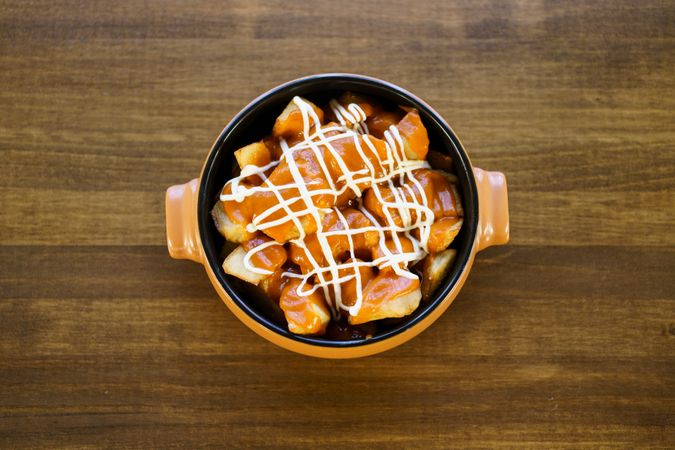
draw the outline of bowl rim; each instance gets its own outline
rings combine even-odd
[[[474,245],[478,230],[478,193],[472,165],[468,155],[457,136],[448,123],[432,108],[425,101],[403,88],[392,83],[373,77],[349,73],[321,73],[298,78],[279,85],[258,96],[238,112],[223,129],[211,148],[203,166],[199,181],[197,209],[199,240],[204,252],[204,263],[213,274],[234,305],[242,311],[251,319],[272,333],[299,343],[318,347],[337,348],[347,348],[362,347],[379,343],[409,330],[423,321],[445,301],[471,264],[474,251]],[[472,216],[468,222],[466,216],[464,223],[469,226],[461,261],[458,261],[452,276],[444,281],[432,298],[423,305],[425,309],[415,317],[405,323],[370,338],[355,340],[328,340],[317,337],[294,334],[269,320],[254,309],[243,299],[224,275],[218,260],[218,252],[205,245],[204,239],[209,225],[210,214],[204,210],[209,200],[206,196],[206,188],[212,180],[209,175],[218,151],[226,142],[243,118],[252,113],[265,102],[284,92],[317,80],[329,82],[347,81],[376,86],[386,89],[411,103],[431,117],[438,127],[449,139],[462,164],[462,170],[468,178],[470,199],[462,192],[464,203],[471,201],[473,212]]]

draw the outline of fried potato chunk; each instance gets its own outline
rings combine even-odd
[[[422,275],[421,287],[422,297],[425,301],[429,300],[434,293],[438,288],[441,282],[454,261],[456,256],[456,250],[452,249],[448,249],[436,254],[429,254],[420,264]]]
[[[301,283],[299,279],[294,278],[288,281],[282,289],[279,304],[287,320],[289,331],[296,334],[309,335],[320,335],[324,334],[331,317],[330,312],[320,289],[308,295],[299,295],[297,290]],[[312,286],[305,286],[305,289],[310,289]]]
[[[260,274],[256,273],[246,268],[244,264],[244,259],[247,253],[247,251],[240,245],[227,256],[224,261],[222,266],[224,271],[228,274],[255,285],[257,285],[264,279],[270,275]]]
[[[412,160],[421,160],[425,159],[428,151],[429,141],[427,131],[422,122],[418,112],[414,109],[409,112],[400,120],[396,126],[403,140],[403,146],[407,157]]]
[[[241,148],[233,153],[234,154],[240,169],[250,165],[260,167],[268,165],[272,160],[272,151],[267,147],[263,141],[260,141]],[[257,175],[251,175],[246,177],[245,181],[253,185],[260,185],[264,179]]]
[[[294,138],[303,133],[304,124],[301,110],[292,99],[276,120],[273,127],[272,133],[274,137]],[[310,105],[318,117],[320,123],[323,123],[324,117],[323,111],[311,102],[305,99],[300,99]]]
[[[246,230],[246,226],[242,224],[234,223],[228,216],[224,209],[222,202],[218,201],[215,205],[211,212],[215,225],[219,232],[224,236],[227,241],[238,243],[242,243],[252,238],[254,235]]]
[[[272,155],[271,151],[263,141],[259,141],[245,146],[235,151],[234,154],[238,164],[241,169],[249,165],[253,165],[258,167],[262,167],[268,164],[272,161]]]
[[[459,232],[463,223],[463,219],[455,217],[445,217],[438,220],[431,225],[429,238],[427,242],[427,248],[430,253],[436,253],[445,250],[453,241]]]
[[[413,279],[398,275],[392,271],[382,271],[366,285],[363,294],[363,303],[358,313],[348,318],[349,324],[356,325],[375,320],[387,318],[398,318],[406,316],[416,310],[422,297],[419,279]]]

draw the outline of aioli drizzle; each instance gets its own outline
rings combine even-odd
[[[302,279],[296,293],[302,296],[321,288],[335,318],[339,318],[341,310],[347,310],[351,316],[358,314],[364,300],[359,267],[391,268],[397,275],[413,279],[419,278],[406,268],[428,255],[427,245],[434,216],[423,188],[412,172],[417,169],[430,168],[426,160],[408,160],[399,131],[393,124],[384,134],[386,160],[381,159],[369,136],[365,113],[359,105],[352,103],[345,107],[333,99],[328,103],[340,125],[323,127],[311,104],[296,96],[292,100],[302,113],[304,140],[290,147],[284,139],[279,139],[283,154],[280,159],[261,167],[250,165],[244,167],[239,176],[231,180],[231,194],[221,194],[220,200],[241,202],[254,192],[272,192],[280,203],[256,216],[247,227],[247,231],[253,232],[292,222],[301,235],[290,242],[303,249],[313,269],[304,275],[285,271],[282,276]],[[357,207],[371,222],[372,226],[351,229],[339,208],[317,208],[311,198],[316,195],[332,195],[335,199],[350,188],[357,197]],[[312,149],[331,189],[311,189],[311,183],[305,182],[294,160],[294,151]],[[372,261],[361,261],[356,258],[352,236],[374,230],[379,234],[380,257]],[[368,169],[351,172],[331,143],[337,139],[353,138],[357,153]],[[317,224],[316,236],[327,265],[319,265],[304,242],[306,235],[299,218],[310,214]],[[370,187],[381,204],[387,222],[383,225],[363,206],[359,184]],[[338,263],[334,258],[328,240],[328,236],[345,236],[349,243],[350,255],[348,262]],[[277,166],[282,160],[286,161],[294,183],[274,185],[264,173]],[[283,245],[272,240],[249,250],[244,260],[245,267],[254,273],[272,275],[270,271],[251,264],[252,255],[268,246]],[[356,298],[352,306],[345,305],[342,298],[340,284],[356,279]],[[323,230],[322,214],[335,211],[343,230]],[[343,174],[334,180],[324,162],[322,148],[333,156]],[[393,202],[384,201],[379,187],[379,183],[386,183],[395,197]],[[258,175],[263,181],[261,185],[250,187],[240,184],[249,175]],[[299,197],[284,199],[279,192],[286,189],[298,189]],[[403,251],[399,232],[412,242],[413,251]],[[379,177],[366,152],[373,154],[384,175]],[[402,226],[396,225],[389,210],[395,210],[401,219]],[[300,200],[306,208],[295,212],[289,207]],[[287,215],[275,220],[265,220],[282,209]],[[417,189],[418,196],[411,187],[403,183],[408,179]],[[388,238],[395,247],[394,252],[385,244]],[[419,229],[419,240],[410,232]],[[393,182],[398,176],[399,188]],[[337,183],[345,183],[341,188],[337,188]],[[315,278],[314,284],[310,285],[311,278]],[[338,134],[325,136],[333,131]],[[340,277],[339,272],[348,274]]]

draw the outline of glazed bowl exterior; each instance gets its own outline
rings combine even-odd
[[[379,79],[353,74],[321,74],[294,80],[272,89],[251,102],[224,128],[208,154],[200,175],[188,183],[172,186],[166,192],[167,243],[170,255],[177,259],[189,259],[203,265],[216,291],[234,315],[256,333],[280,347],[310,356],[330,358],[350,358],[371,355],[393,348],[409,340],[430,326],[452,303],[466,280],[477,252],[489,246],[507,243],[509,238],[508,200],[505,176],[499,172],[489,172],[473,167],[466,152],[450,126],[426,103],[404,89]],[[319,102],[325,101],[344,90],[369,95],[390,104],[417,108],[428,131],[432,148],[450,154],[459,184],[464,212],[464,223],[456,241],[457,255],[453,266],[432,299],[420,305],[414,313],[402,320],[395,321],[385,330],[368,339],[338,341],[315,337],[294,335],[288,331],[281,317],[252,295],[243,282],[223,273],[221,251],[224,242],[211,220],[210,212],[224,183],[233,176],[234,150],[263,137],[270,130],[275,118],[295,95],[304,96]]]

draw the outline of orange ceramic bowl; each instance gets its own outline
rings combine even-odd
[[[329,358],[350,358],[371,355],[393,348],[409,340],[431,325],[448,308],[465,282],[477,252],[491,245],[505,244],[509,237],[508,203],[505,177],[502,173],[485,171],[473,167],[462,145],[448,124],[427,104],[402,88],[378,79],[352,74],[321,74],[295,80],[274,88],[251,102],[225,127],[211,149],[199,177],[185,184],[172,186],[166,191],[166,216],[168,249],[172,258],[192,260],[203,265],[216,291],[234,315],[256,333],[279,346],[306,355]],[[244,145],[260,139],[271,129],[276,117],[296,94],[317,102],[325,101],[345,91],[370,95],[386,103],[417,108],[428,131],[432,148],[446,153],[452,157],[461,192],[464,214],[464,225],[452,246],[458,251],[454,264],[432,300],[421,304],[413,314],[392,324],[368,339],[336,341],[325,338],[295,335],[289,332],[283,318],[269,304],[256,298],[244,283],[224,273],[221,267],[221,251],[224,241],[213,224],[210,213],[225,182],[232,177],[235,162],[233,152]]]

